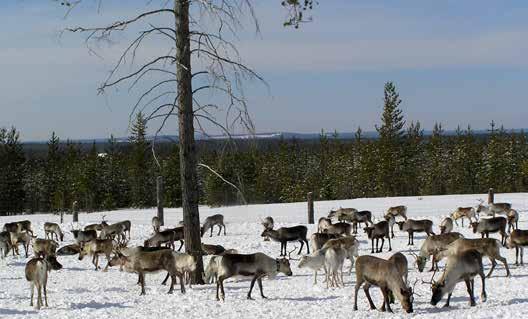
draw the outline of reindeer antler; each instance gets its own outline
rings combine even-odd
[[[289,251],[288,254],[288,259],[291,260],[299,260],[301,259],[296,259],[291,257],[291,253],[295,251],[297,248],[298,247],[294,246],[293,250]]]
[[[436,268],[435,269],[432,276],[430,281],[428,282],[422,280],[423,283],[426,284],[430,284],[432,285],[436,283],[436,280],[435,282],[434,277],[437,271]]]

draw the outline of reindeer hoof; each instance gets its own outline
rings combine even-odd
[[[254,300],[251,296],[247,296],[247,299],[250,300]]]
[[[443,308],[447,308],[451,306],[450,305],[446,303],[443,307]]]

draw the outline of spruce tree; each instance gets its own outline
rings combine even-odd
[[[382,194],[386,196],[391,196],[398,195],[399,187],[401,181],[402,165],[402,140],[404,132],[403,130],[405,123],[402,111],[400,108],[401,100],[393,82],[386,82],[384,89],[384,105],[381,120],[381,126],[375,126],[380,138],[378,142],[380,155],[379,162],[378,185]]]
[[[149,159],[147,153],[148,145],[149,145],[146,139],[147,122],[143,114],[140,112],[136,115],[136,119],[131,129],[130,143],[132,148],[131,151],[129,172],[130,178],[130,185],[132,206],[140,208],[149,206],[153,206],[153,188],[150,188],[152,183],[152,178],[149,177]]]

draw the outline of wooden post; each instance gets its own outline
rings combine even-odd
[[[72,205],[72,216],[73,222],[78,222],[78,216],[77,205],[77,201],[74,201]]]
[[[494,203],[494,192],[493,188],[490,188],[488,192],[488,204],[490,204]]]
[[[163,178],[162,176],[158,176],[156,185],[157,187],[156,192],[157,190],[157,216],[160,222],[160,226],[164,226],[164,200],[163,195],[164,191]]]
[[[309,192],[307,195],[308,209],[308,223],[310,224],[314,224],[314,209],[313,196],[313,192]]]
[[[63,224],[64,222],[64,210],[61,210],[60,215],[60,223]]]

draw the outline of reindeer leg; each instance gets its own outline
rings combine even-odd
[[[357,279],[354,291],[354,305],[353,310],[356,311],[358,310],[357,304],[358,296],[358,292],[361,287],[362,283],[363,285],[363,280],[361,279]]]
[[[47,295],[47,278],[44,282],[43,287],[44,294],[45,306],[48,307],[50,306],[48,306]]]
[[[146,294],[145,289],[145,278],[144,278],[145,276],[143,272],[140,272],[139,274],[139,278],[141,286],[141,291],[140,295],[144,295]]]
[[[32,281],[30,284],[31,294],[30,306],[33,306],[33,301],[34,295],[35,285]]]
[[[443,306],[445,308],[450,306],[450,301],[452,294],[453,293],[449,293],[448,296],[446,304]]]
[[[523,253],[524,249],[523,247],[520,247],[521,264],[522,266],[523,264],[523,259],[524,251]]]
[[[475,302],[472,288],[472,284],[470,279],[465,279],[466,287],[467,287],[467,291],[469,295],[470,299],[470,305],[471,307],[475,306]]]
[[[210,231],[210,236],[211,238],[213,234],[213,230],[214,226],[211,226]]]
[[[103,268],[103,272],[107,272],[109,267],[110,261],[111,260],[110,253],[106,253],[108,254],[104,254],[106,255],[107,263],[104,269]]]
[[[370,309],[372,310],[376,309],[376,308],[373,302],[369,292],[370,284],[368,283],[366,283],[363,288],[364,291],[370,305]]]
[[[226,236],[226,229],[225,224],[222,224],[224,231],[224,236]]]
[[[388,241],[389,245],[389,251],[392,251],[391,242],[391,240],[389,236],[387,236]]]
[[[511,275],[508,264],[506,258],[505,258],[501,256],[498,256],[495,258],[502,262],[505,267],[507,272],[506,277],[510,277]],[[522,254],[521,256],[521,263],[522,261]],[[522,253],[522,248],[521,251]]]
[[[381,240],[382,241],[381,246],[379,251],[380,253],[384,251],[383,250],[385,239],[386,238],[382,237]]]
[[[307,254],[310,254],[310,249],[309,244],[306,238],[303,239],[306,245],[307,250]]]
[[[247,297],[248,300],[253,300],[252,296],[251,298],[251,293],[255,283],[259,276],[257,273],[253,278],[251,282],[249,291]]]
[[[371,251],[371,253],[374,253],[374,240],[376,239],[371,239],[372,246]]]
[[[299,241],[301,244],[301,246],[298,252],[298,256],[299,255],[302,253],[302,249],[304,246],[304,241],[303,240],[299,240]]]
[[[181,293],[184,294],[186,293],[185,284],[185,275],[180,275],[180,282],[181,280],[180,287]],[[172,282],[176,282],[176,275],[175,276],[174,274]],[[190,285],[190,280],[189,282],[189,287]]]
[[[479,273],[479,274],[481,278],[482,283],[482,287],[481,298],[482,302],[486,302],[487,298],[487,296],[485,288],[485,276],[481,266],[481,269]]]
[[[217,277],[216,284],[216,300],[219,301],[220,301],[219,294],[220,285],[220,281]]]
[[[168,271],[167,274],[164,280],[163,279],[162,285],[166,285],[166,281],[167,283],[169,276],[170,278],[170,274]]]
[[[487,276],[489,278],[491,275],[496,266],[497,263],[496,262],[494,258],[489,257],[490,260],[492,264],[491,268]]]
[[[264,295],[263,291],[262,276],[260,276],[257,281],[258,285],[260,290],[261,296],[263,299],[267,299],[268,298]]]
[[[42,288],[40,284],[37,284],[37,309],[40,309],[42,306]]]
[[[393,312],[390,306],[389,294],[390,290],[388,288],[384,288],[382,289],[381,290],[383,295],[384,301],[384,305],[386,305],[387,311],[391,313]],[[384,311],[384,309],[381,310]]]
[[[180,246],[178,250],[178,251],[182,251],[181,250],[184,244],[184,241],[182,240],[180,240]]]

